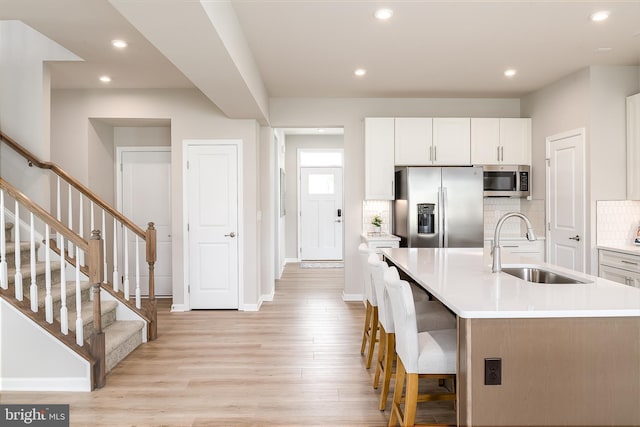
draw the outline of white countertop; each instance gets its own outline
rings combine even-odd
[[[581,284],[536,284],[519,279],[503,272],[495,274],[491,272],[491,257],[488,250],[480,248],[436,248],[386,248],[381,251],[385,256],[460,317],[467,318],[534,318],[577,317],[619,317],[640,316],[640,289],[544,263],[535,263],[550,270],[591,283]],[[503,254],[503,267],[510,265],[533,265],[527,258],[514,255],[508,257]]]
[[[621,252],[633,255],[640,255],[640,246],[629,244],[624,245],[597,245],[597,249],[613,250],[614,251]]]
[[[366,241],[400,241],[400,237],[388,233],[380,232],[382,233],[372,232],[366,232],[368,233],[363,233],[362,236]]]

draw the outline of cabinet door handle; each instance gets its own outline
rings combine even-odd
[[[499,146],[495,147],[497,148],[497,161],[500,161],[500,148]]]
[[[437,146],[434,146],[433,149],[434,155],[434,159],[432,160],[437,161]]]
[[[431,145],[429,148],[429,160],[432,161],[433,161],[433,148]]]
[[[628,261],[623,259],[619,261],[622,263],[638,266],[638,262],[636,262]]]
[[[502,147],[504,146],[500,147],[500,154],[501,152],[500,157],[501,157],[500,160],[503,161],[504,161],[504,147]]]

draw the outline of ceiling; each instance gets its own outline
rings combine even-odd
[[[81,57],[84,61],[51,63],[53,88],[178,88],[197,87],[231,118],[267,118],[269,97],[520,97],[589,65],[640,65],[640,1],[544,1],[316,0],[167,0],[145,1],[119,0],[0,0],[0,20],[20,20]],[[391,19],[382,23],[372,16],[381,5],[395,11]],[[590,13],[604,9],[611,12],[608,20],[597,23],[589,21]],[[130,46],[121,52],[110,47],[110,41],[117,38],[128,40]],[[102,74],[109,74],[113,81],[106,85],[97,80]],[[352,72],[360,66],[368,71],[364,77],[356,77]],[[502,74],[508,68],[515,68],[518,74],[508,79]]]

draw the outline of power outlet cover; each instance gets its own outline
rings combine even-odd
[[[485,358],[485,380],[484,385],[501,385],[502,374],[501,369],[501,358]]]

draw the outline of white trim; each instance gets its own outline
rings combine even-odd
[[[551,167],[550,163],[551,155],[551,143],[576,136],[581,137],[578,143],[582,145],[582,192],[583,196],[582,213],[582,229],[579,234],[585,237],[581,255],[582,259],[582,271],[585,272],[587,268],[586,257],[587,256],[586,223],[587,196],[586,191],[586,159],[587,155],[586,150],[586,128],[578,128],[572,130],[553,135],[546,137],[545,158],[546,179],[545,190],[545,216],[546,214],[545,223],[545,261],[549,263],[551,250],[551,232],[548,225],[551,217],[550,194],[550,179]],[[590,242],[592,246],[594,242]]]
[[[261,301],[264,302],[270,302],[274,300],[275,292],[276,291],[273,291],[268,294],[264,295],[261,296]]]
[[[190,310],[187,304],[172,304],[171,307],[170,312],[185,312],[190,311]]]
[[[343,301],[348,302],[355,301],[362,302],[364,298],[364,294],[346,294],[343,290],[342,299]]]
[[[301,262],[300,258],[285,258],[285,260],[284,264],[286,265],[288,263],[297,263]],[[283,267],[284,269],[284,266]]]
[[[0,390],[5,391],[33,391],[52,392],[56,391],[67,392],[91,392],[90,378],[71,377],[67,378],[60,377],[54,378],[5,378],[0,379]]]
[[[111,295],[110,293],[101,288],[100,296],[103,301],[107,301],[108,300],[117,302],[116,313],[116,320],[136,320],[145,322],[145,327],[141,331],[142,342],[144,343],[148,342],[147,332],[147,328],[148,324],[146,320],[133,310],[125,304]]]
[[[187,227],[188,213],[188,171],[187,167],[188,155],[188,150],[190,146],[201,146],[232,145],[236,147],[237,162],[238,208],[238,228],[237,232],[238,246],[238,310],[250,311],[245,309],[244,298],[244,230],[243,199],[244,195],[243,186],[243,161],[242,140],[238,139],[186,139],[182,141],[182,185],[183,217],[182,232],[185,237],[183,240],[183,277],[184,305],[176,304],[172,305],[172,311],[178,311],[178,308],[184,307],[184,311],[190,311],[190,293],[188,292],[189,282],[189,243]]]

